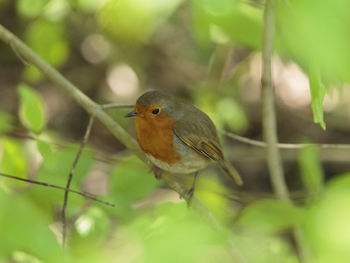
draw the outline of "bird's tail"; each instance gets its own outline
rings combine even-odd
[[[235,181],[237,185],[242,185],[243,183],[243,181],[239,173],[238,172],[232,165],[229,161],[225,160],[219,162],[220,166],[227,175]]]

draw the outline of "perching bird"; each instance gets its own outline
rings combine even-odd
[[[136,131],[137,139],[140,146],[143,151],[157,168],[171,173],[184,174],[195,173],[193,184],[189,192],[190,198],[194,194],[195,187],[198,171],[204,168],[213,161],[217,163],[223,170],[228,175],[239,185],[242,185],[242,180],[239,174],[231,164],[224,157],[218,137],[215,125],[207,115],[197,108],[191,105],[179,102],[172,97],[159,91],[148,91],[138,98],[133,111],[127,114],[126,117],[135,117]],[[160,176],[159,172],[155,172],[156,177]]]

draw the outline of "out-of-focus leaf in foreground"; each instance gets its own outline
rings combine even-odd
[[[277,25],[276,36],[281,44],[281,51],[288,54],[302,66],[306,72],[309,63],[317,63],[321,75],[325,78],[325,82],[350,81],[350,54],[349,50],[350,42],[350,34],[347,33],[350,26],[350,20],[347,10],[350,10],[350,2],[347,0],[341,0],[333,1],[327,0],[323,1],[313,0],[295,0],[293,1],[279,1],[276,16],[276,27]]]
[[[103,210],[98,207],[91,207],[81,215],[79,217],[76,221],[75,223],[75,227],[78,233],[81,237],[89,237],[103,240],[108,233],[109,226],[109,221],[107,215]]]
[[[315,194],[319,193],[322,189],[323,185],[323,172],[318,155],[317,149],[313,146],[309,146],[301,149],[298,158],[298,160],[301,172],[301,176],[303,183],[307,189],[310,194]]]
[[[161,183],[155,179],[153,175],[151,175],[147,166],[134,156],[133,157],[127,158],[120,163],[116,165],[111,174],[109,186],[109,192],[107,198],[117,204],[116,208],[111,209],[106,207],[110,213],[123,217],[128,217],[131,211],[131,207],[132,203],[143,198],[150,193]]]
[[[5,111],[1,110],[0,111],[0,134],[8,132],[12,130],[13,126],[14,117],[9,113]]]
[[[273,233],[287,229],[297,225],[303,221],[304,212],[302,209],[287,203],[277,200],[270,200],[266,199],[257,202],[250,205],[243,210],[239,218],[238,223],[241,226],[246,227],[260,231],[269,233]]]
[[[327,129],[326,128],[326,125],[324,121],[323,114],[323,101],[325,96],[326,90],[325,86],[322,82],[319,70],[316,69],[311,66],[309,72],[309,79],[311,94],[312,102],[311,106],[312,106],[313,117],[315,123],[319,123],[323,130]]]
[[[7,174],[20,177],[27,177],[27,159],[23,145],[21,144],[17,141],[13,139],[3,137],[2,142],[2,150],[1,167],[1,171]],[[12,181],[12,183],[18,183],[13,181]]]
[[[43,101],[37,92],[28,86],[21,83],[18,88],[19,98],[20,96],[20,106],[19,113],[20,119],[24,126],[30,130],[37,133],[41,131],[44,127],[46,122],[46,116],[44,108]]]
[[[39,152],[44,159],[48,158],[52,158],[53,154],[53,152],[52,148],[50,144],[44,141],[38,140],[36,144]]]
[[[25,39],[27,44],[43,59],[48,63],[54,67],[58,67],[62,65],[67,59],[69,54],[69,50],[68,43],[65,36],[62,25],[59,23],[55,23],[47,21],[43,19],[40,19],[30,24],[26,31]],[[25,77],[30,81],[34,82],[39,80],[42,75],[36,68],[32,67],[27,67],[24,73]]]
[[[304,226],[305,235],[315,257],[318,261],[316,262],[350,262],[350,252],[349,248],[350,240],[350,230],[349,226],[350,218],[350,210],[347,209],[350,202],[350,174],[348,173],[330,181],[326,186],[326,189],[314,205],[310,207]]]
[[[261,50],[262,23],[262,10],[238,1],[217,1],[193,0],[194,29],[193,31],[198,41],[202,44],[208,44],[209,41],[218,42],[218,33],[221,37],[219,39],[224,39],[229,38],[230,40],[254,49]]]
[[[42,11],[45,6],[49,1],[50,0],[18,0],[16,4],[16,8],[18,13],[26,17],[30,17],[33,18],[39,15]]]
[[[183,0],[170,0],[166,1],[160,0],[108,0],[100,11],[98,17],[99,25],[111,36],[119,41],[133,45],[136,45],[146,43],[157,26],[165,21],[179,5]]]
[[[218,231],[211,227],[204,219],[194,212],[188,209],[186,203],[182,202],[177,204],[171,203],[167,203],[160,205],[153,211],[141,215],[129,225],[122,230],[116,233],[119,238],[126,239],[124,244],[120,243],[120,252],[117,256],[121,261],[128,262],[132,262],[133,260],[147,262],[233,262],[229,252],[229,248],[224,247],[228,244],[228,232],[224,231]],[[127,248],[131,246],[134,253],[130,256]],[[130,261],[121,260],[128,257]]]
[[[62,251],[54,235],[49,228],[50,220],[34,205],[25,198],[22,198],[15,195],[11,195],[5,194],[0,188],[0,248],[0,255],[4,256],[8,256],[18,250],[26,252],[45,262],[63,262]]]

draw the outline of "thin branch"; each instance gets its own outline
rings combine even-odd
[[[133,105],[128,104],[112,103],[108,103],[110,104],[105,104],[101,105],[102,110],[103,109],[107,109],[122,108],[132,108],[135,106]]]
[[[312,146],[317,147],[323,149],[343,149],[350,150],[350,144],[328,144],[306,143],[293,144],[289,143],[277,143],[278,148],[283,149],[299,149]],[[267,147],[267,143],[262,141],[252,139],[245,137],[220,129],[218,131],[228,137],[243,143],[248,144],[254,146],[266,148]]]
[[[22,41],[0,24],[0,37],[4,42],[8,44],[12,43],[12,47],[16,49],[18,54],[19,54],[28,62],[36,67],[51,81],[60,89],[66,93],[71,98],[75,101],[93,117],[97,119],[122,143],[134,154],[149,166],[149,162],[137,143],[129,134],[102,109],[100,105],[97,104],[89,98],[70,82],[65,78],[56,70],[39,57],[26,45]],[[215,226],[219,225],[219,223],[209,210],[197,199],[193,198],[191,203],[191,207],[198,212]],[[178,184],[174,178],[175,181],[171,183],[165,179],[165,181],[170,188],[177,192],[180,196],[184,196],[188,189]]]
[[[89,137],[92,128],[93,122],[93,117],[90,117],[88,125],[82,142],[78,150],[78,152],[75,158],[67,180],[66,189],[69,189],[74,173],[77,164],[80,157]],[[65,190],[64,200],[62,210],[62,215],[61,213],[62,219],[62,230],[63,236],[62,240],[63,248],[65,247],[66,239],[67,228],[66,217],[66,211],[68,200],[68,195],[69,191]]]
[[[39,185],[56,189],[66,191],[80,195],[86,198],[100,203],[111,207],[115,207],[115,205],[111,203],[98,199],[97,197],[90,193],[86,192],[82,192],[74,190],[51,184],[39,181],[28,179],[15,176],[2,173],[0,173],[0,176],[16,180],[22,181],[33,184]]]
[[[276,0],[266,0],[264,10],[264,27],[262,49],[262,104],[263,126],[263,135],[267,145],[267,160],[270,173],[270,176],[274,190],[278,198],[289,203],[291,202],[286,182],[283,174],[283,170],[280,152],[278,148],[278,144],[275,107],[274,102],[274,90],[272,81],[271,66],[271,61],[274,45],[275,15],[275,8]],[[296,242],[298,253],[302,262],[308,261],[308,252],[300,227],[296,226],[293,230],[293,234]]]
[[[274,27],[275,29],[274,21],[275,17],[274,13],[275,5],[275,0],[266,0],[264,12],[264,28],[262,50],[262,80],[261,78],[262,86],[262,107],[263,129],[263,137],[266,142],[267,152],[267,161],[273,188],[277,196],[282,200],[290,202],[287,185],[284,178],[281,158],[277,143],[278,141],[277,137],[276,118],[274,99],[274,91],[272,82],[271,67],[271,60],[273,52],[274,34]]]
[[[24,65],[25,66],[30,66],[30,64],[20,55],[21,54],[17,52],[16,46],[12,43],[10,43],[10,45],[12,49],[16,55]]]

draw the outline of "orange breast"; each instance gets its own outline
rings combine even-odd
[[[174,151],[173,143],[173,139],[172,128],[176,121],[169,118],[162,118],[162,120],[152,120],[144,118],[135,118],[136,130],[137,139],[140,146],[145,153],[151,155],[155,158],[171,165],[175,163],[181,159],[181,157],[178,153]],[[161,123],[158,122],[161,121]]]

